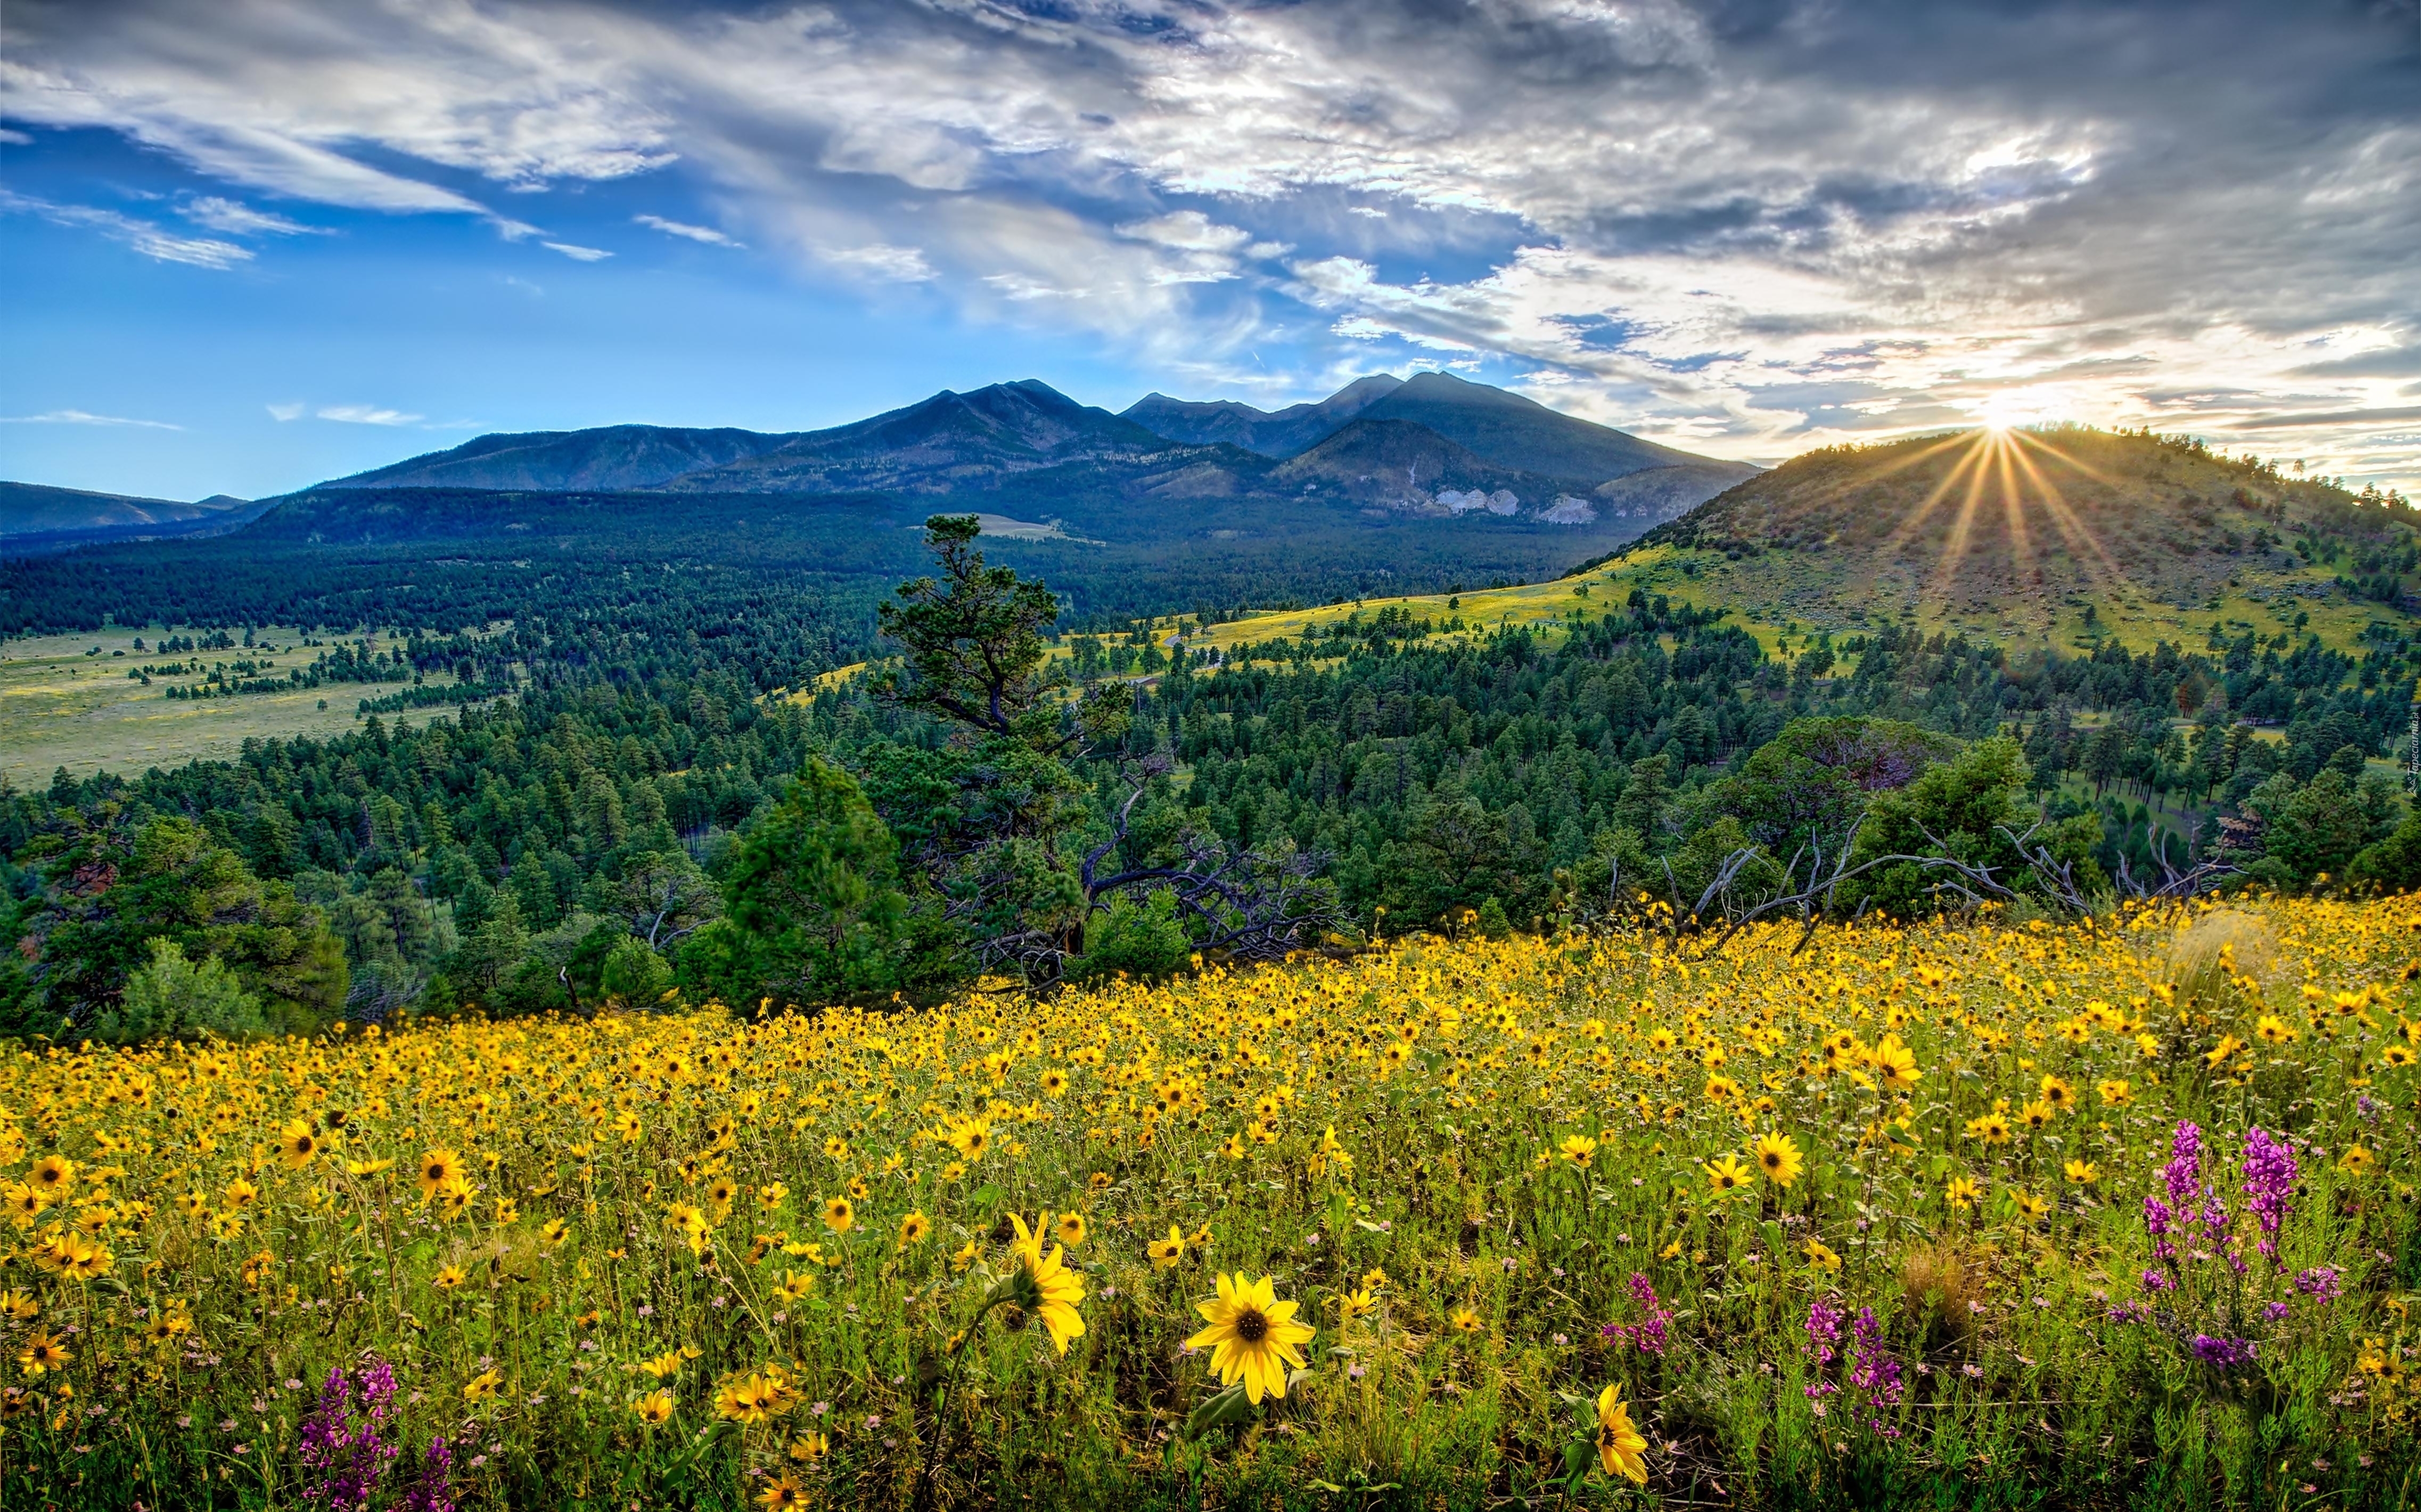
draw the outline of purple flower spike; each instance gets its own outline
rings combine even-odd
[[[367,1512],[373,1491],[400,1447],[383,1442],[380,1433],[389,1415],[396,1387],[390,1366],[375,1358],[350,1380],[342,1367],[332,1368],[299,1434],[296,1454],[304,1473],[302,1489],[305,1504],[331,1512]],[[360,1398],[358,1426],[354,1421],[356,1394]]]
[[[2252,1341],[2239,1338],[2222,1338],[2197,1333],[2192,1341],[2193,1350],[2199,1360],[2222,1369],[2236,1368],[2251,1364],[2256,1360],[2257,1347]]]
[[[2248,1130],[2244,1146],[2242,1189],[2261,1229],[2260,1252],[2266,1258],[2276,1259],[2276,1238],[2283,1224],[2299,1168],[2292,1153],[2257,1125]]]

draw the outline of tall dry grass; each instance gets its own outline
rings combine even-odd
[[[2176,990],[2180,1006],[2198,1005],[2207,1008],[2223,1001],[2237,978],[2248,978],[2264,987],[2272,980],[2277,965],[2277,940],[2271,925],[2259,915],[2238,910],[2221,909],[2204,915],[2177,932],[2166,960],[2166,978]]]

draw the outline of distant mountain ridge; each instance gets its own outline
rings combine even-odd
[[[1505,391],[1436,372],[1403,380],[1381,373],[1357,380],[1325,399],[1268,413],[1237,402],[1195,403],[1151,394],[1121,414],[1085,406],[1035,379],[951,392],[844,426],[790,434],[633,425],[493,436],[322,484],[321,489],[470,489],[517,492],[657,491],[699,494],[893,494],[935,497],[998,492],[1017,480],[1085,491],[1107,485],[1138,501],[1260,498],[1356,503],[1374,517],[1468,515],[1475,490],[1488,513],[1575,526],[1605,518],[1645,528],[1756,474],[1756,468],[1677,451],[1557,412]]]
[[[1035,379],[959,394],[948,390],[913,406],[837,428],[800,435],[751,457],[683,475],[658,486],[671,491],[821,493],[870,491],[932,493],[993,483],[1011,475],[1088,462],[1115,467],[1169,451],[1170,442],[1135,423],[1081,404]]]
[[[534,491],[623,491],[652,488],[691,473],[720,467],[776,448],[793,438],[733,429],[700,429],[640,425],[622,425],[576,430],[483,435],[449,450],[426,455],[328,482],[321,487],[383,488],[412,487],[488,489]]]
[[[1403,386],[1404,382],[1385,373],[1360,378],[1323,400],[1297,404],[1276,412],[1265,412],[1236,401],[1184,401],[1153,392],[1121,413],[1168,439],[1204,444],[1227,444],[1274,459],[1288,459],[1322,442],[1368,409]]]

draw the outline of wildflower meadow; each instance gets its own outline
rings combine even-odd
[[[1991,917],[1928,926],[1388,941],[1355,955],[1034,996],[981,992],[933,1009],[744,1018],[721,1010],[491,1022],[470,1016],[264,1043],[16,1052],[0,1068],[0,1178],[13,1221],[0,1295],[0,1501],[12,1507],[662,1507],[1834,1505],[2407,1506],[2416,1500],[2411,1305],[2421,1283],[2413,1194],[2421,907],[2397,899],[2149,906],[2071,926]]]

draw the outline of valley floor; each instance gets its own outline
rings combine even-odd
[[[148,686],[126,677],[128,667],[186,658],[132,649],[137,637],[151,646],[164,631],[114,629],[84,634],[0,641],[0,776],[21,789],[45,785],[59,767],[81,778],[104,770],[130,777],[154,766],[169,771],[192,761],[230,759],[249,739],[329,738],[360,728],[359,702],[397,693],[403,683],[330,682],[312,689],[195,700],[168,699],[164,679]],[[277,668],[308,663],[309,652],[280,654]],[[198,652],[199,659],[225,661],[250,651]],[[430,708],[405,716],[419,721],[449,710]],[[295,632],[273,631],[265,637],[283,646]],[[453,680],[442,674],[430,680],[443,687]]]

